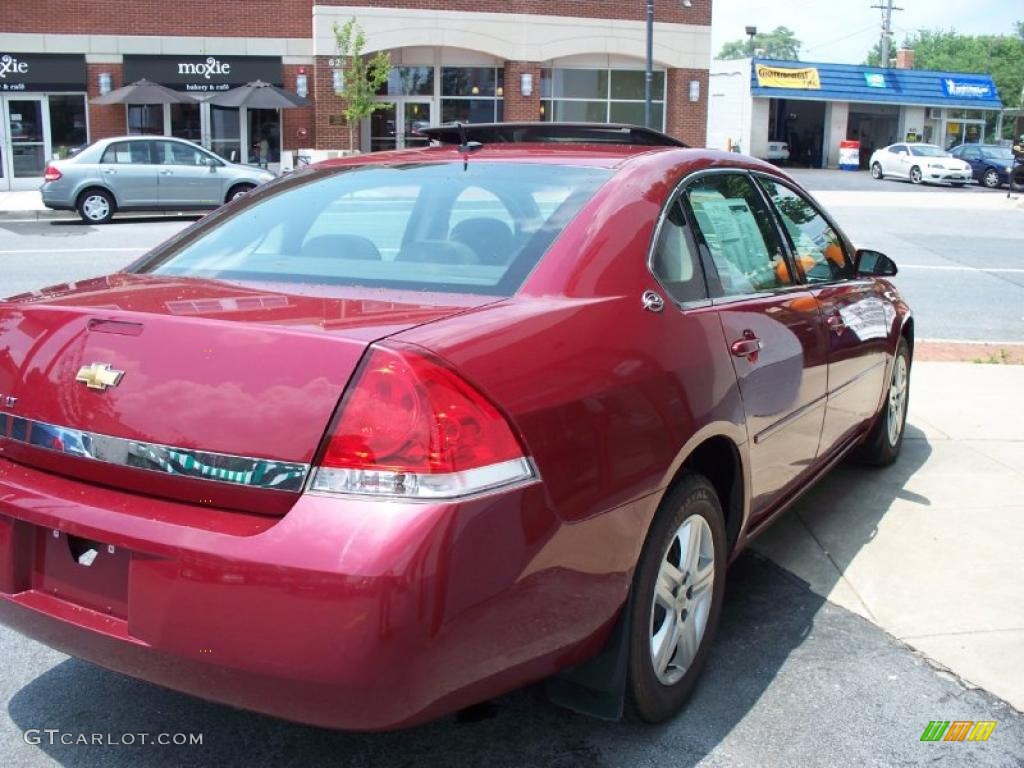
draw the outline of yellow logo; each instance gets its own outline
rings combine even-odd
[[[817,90],[821,88],[819,73],[817,68],[793,68],[775,67],[760,64],[756,66],[756,75],[759,87],[768,87],[798,89],[812,89]]]
[[[77,372],[76,381],[84,383],[88,388],[102,390],[118,386],[125,372],[113,369],[109,363],[94,363],[90,365],[81,367]]]

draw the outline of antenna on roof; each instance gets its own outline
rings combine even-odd
[[[468,141],[466,128],[466,124],[457,120],[454,124],[459,134],[459,152],[463,155],[464,167],[464,171],[468,170],[468,165],[469,153],[481,149],[484,145],[478,141]]]

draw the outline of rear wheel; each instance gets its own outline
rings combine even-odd
[[[993,168],[987,168],[982,177],[982,184],[986,187],[992,189],[997,189],[1001,184],[999,173]]]
[[[112,218],[115,208],[115,201],[110,193],[101,189],[90,189],[82,193],[79,197],[77,208],[79,215],[84,221],[94,224],[100,224],[108,222]]]
[[[871,165],[870,171],[872,178],[877,180],[881,180],[885,177],[880,163],[876,162]]]
[[[910,181],[914,184],[921,184],[923,180],[923,175],[920,168],[917,166],[913,166],[910,171]]]
[[[908,341],[901,337],[894,361],[882,409],[871,431],[855,454],[855,458],[862,463],[877,466],[885,466],[895,462],[900,452],[904,436],[909,398],[909,387],[911,362]]]
[[[690,695],[706,662],[719,619],[723,598],[727,555],[724,519],[719,500],[711,483],[702,475],[687,473],[680,478],[661,504],[645,543],[633,580],[634,600],[629,632],[630,646],[627,692],[627,712],[631,718],[652,723],[664,721],[675,714]]]

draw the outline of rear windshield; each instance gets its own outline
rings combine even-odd
[[[143,262],[134,271],[159,275],[375,287],[507,295],[513,295],[559,233],[611,174],[607,169],[520,163],[472,162],[463,162],[366,167],[297,173],[248,201],[236,214],[209,225]]]

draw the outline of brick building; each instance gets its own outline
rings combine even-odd
[[[251,162],[264,139],[270,146],[271,163],[288,149],[349,149],[350,132],[340,116],[343,101],[334,91],[340,82],[333,27],[355,17],[366,31],[366,52],[389,51],[393,74],[380,98],[391,105],[357,128],[354,148],[366,151],[409,146],[421,141],[412,135],[414,127],[454,120],[580,120],[643,123],[645,8],[643,0],[566,0],[558,5],[537,0],[248,0],[180,0],[170,3],[154,0],[7,0],[0,32],[0,189],[37,186],[47,158],[86,141],[127,133],[158,133],[194,139],[229,159]],[[705,142],[712,0],[660,0],[655,4],[653,125],[697,146]],[[221,108],[205,102],[209,95],[258,78],[308,96],[311,106],[284,111]],[[94,106],[90,99],[142,77],[199,97],[198,104]]]

